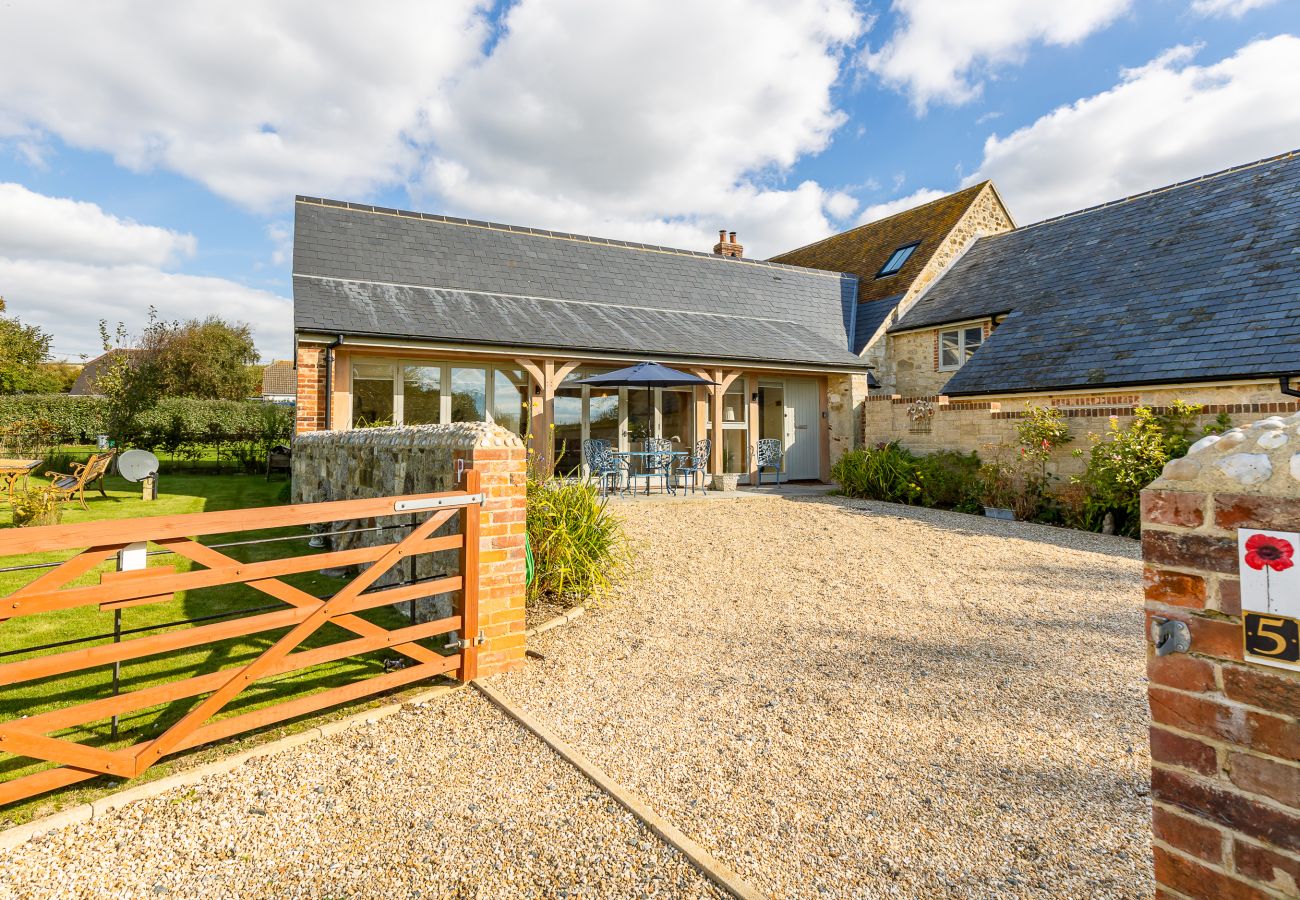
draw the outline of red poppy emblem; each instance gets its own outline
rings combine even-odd
[[[1279,572],[1293,567],[1294,547],[1289,541],[1260,534],[1256,534],[1248,538],[1245,545],[1246,550],[1245,563],[1254,570],[1261,570],[1266,567]]]

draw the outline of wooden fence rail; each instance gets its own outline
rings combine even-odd
[[[0,722],[0,752],[52,763],[57,766],[0,782],[0,805],[103,775],[134,778],[165,755],[449,672],[466,681],[475,677],[477,666],[480,475],[470,468],[464,491],[179,515],[0,531],[0,557],[72,549],[80,552],[0,599],[0,636],[12,619],[86,607],[107,611],[171,600],[180,592],[241,583],[285,605],[283,609],[0,664],[0,687],[57,678],[75,672],[286,628],[287,632],[248,663]],[[429,516],[391,543],[245,563],[198,541],[199,537],[252,530],[424,515]],[[405,667],[222,718],[213,718],[260,680],[388,648],[404,656]],[[200,696],[201,700],[157,736],[117,750],[90,746],[50,733]],[[388,629],[358,615],[361,611],[454,591],[461,598],[454,616]],[[459,551],[459,574],[385,587],[375,585],[400,562],[439,551]],[[321,599],[283,580],[287,575],[358,565],[362,571],[330,596]],[[99,574],[100,584],[66,587],[115,557],[121,560],[134,553],[140,568]],[[189,561],[196,568],[179,573],[174,566],[142,565],[148,544]],[[295,650],[328,623],[356,636],[310,649]],[[451,632],[461,635],[440,652],[417,642]],[[459,515],[456,533],[433,537],[434,532]]]

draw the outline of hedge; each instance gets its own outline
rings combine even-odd
[[[190,398],[165,398],[138,418],[136,434],[126,436],[126,443],[143,444],[155,442],[161,434],[184,434],[188,441],[217,441],[258,436],[266,430],[266,403],[257,400],[243,401],[205,400]],[[105,399],[97,396],[58,394],[19,394],[0,397],[0,432],[22,429],[24,423],[48,422],[64,441],[91,441],[104,430]]]

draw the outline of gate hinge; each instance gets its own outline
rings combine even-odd
[[[1191,647],[1191,637],[1190,632],[1185,622],[1157,617],[1153,617],[1151,625],[1151,638],[1155,646],[1156,655],[1161,656],[1177,653],[1186,653]]]
[[[484,633],[481,628],[478,634],[473,640],[466,638],[452,639],[445,645],[445,649],[455,651],[459,651],[483,645],[486,640]]]

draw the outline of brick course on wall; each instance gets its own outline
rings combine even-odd
[[[479,648],[478,670],[481,677],[506,670],[524,662],[525,599],[526,449],[517,435],[499,426],[483,423],[458,423],[309,433],[295,437],[293,457],[293,494],[295,502],[315,502],[446,491],[465,486],[457,477],[457,465],[478,471],[485,501],[481,508],[479,552],[479,613],[485,643]],[[417,557],[414,576],[422,578],[457,569],[456,551],[446,551]],[[416,602],[416,619],[421,621],[450,615],[459,598],[445,594]],[[392,541],[391,535],[365,533],[333,537],[333,550]],[[376,583],[381,586],[405,576],[400,567]],[[451,522],[437,533],[452,531]],[[393,607],[405,613],[404,605]]]
[[[1259,898],[1300,896],[1300,673],[1247,661],[1243,649],[1237,534],[1239,527],[1300,532],[1300,414],[1266,420],[1204,442],[1185,458],[1166,467],[1165,474],[1142,495],[1146,619],[1148,630],[1154,617],[1185,622],[1191,633],[1191,651],[1158,657],[1148,644],[1148,692],[1151,716],[1153,862],[1161,897]],[[1249,471],[1239,464],[1242,455],[1251,457]]]
[[[1287,414],[1300,410],[1300,402],[1281,394],[1275,380],[1232,385],[1165,387],[1137,390],[1130,388],[1094,392],[1006,396],[968,400],[933,394],[917,396],[871,396],[863,403],[860,441],[867,445],[896,440],[918,454],[950,449],[964,453],[975,451],[986,457],[1017,442],[1016,427],[1030,405],[1058,407],[1067,420],[1074,436],[1073,442],[1057,451],[1047,465],[1050,473],[1062,478],[1083,473],[1091,443],[1088,435],[1105,436],[1113,418],[1121,428],[1130,425],[1136,405],[1147,405],[1159,412],[1167,411],[1175,400],[1202,404],[1205,408],[1198,420],[1199,425],[1211,424],[1222,411],[1236,424],[1246,424],[1268,415]],[[921,399],[933,404],[935,411],[926,430],[916,430],[907,408]],[[1084,450],[1080,457],[1073,451]]]
[[[323,347],[308,345],[299,345],[295,364],[297,389],[295,433],[304,433],[326,428],[325,415],[325,362],[326,352]]]

